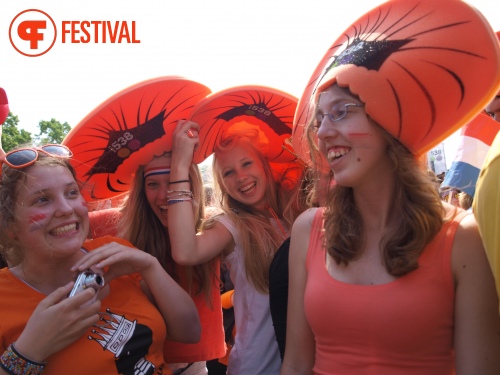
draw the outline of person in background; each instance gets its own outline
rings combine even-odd
[[[194,303],[189,296],[163,269],[157,259],[120,239],[104,238],[99,241],[85,242],[89,226],[87,205],[80,193],[73,169],[69,163],[71,152],[62,145],[21,148],[2,155],[3,166],[0,184],[0,252],[8,261],[11,268],[0,269],[0,374],[138,374],[168,374],[163,355],[163,344],[166,338],[187,343],[196,343],[200,336],[200,323]],[[88,272],[87,276],[76,278],[83,272]],[[73,294],[75,283],[79,293]]]
[[[500,134],[499,132],[493,142],[489,150],[479,176],[476,186],[476,191],[473,203],[473,210],[488,258],[495,280],[496,288],[498,296],[500,297],[500,233],[498,229],[500,225]],[[500,91],[498,91],[496,96],[486,107],[486,111],[495,121],[500,122]],[[497,36],[500,42],[500,31],[497,31]]]
[[[336,41],[328,52],[329,61],[318,67],[303,98],[311,110],[304,121],[312,162],[325,159],[336,181],[328,194],[325,207],[310,209],[298,217],[292,228],[290,251],[290,278],[286,349],[281,374],[403,374],[407,375],[500,374],[500,319],[493,278],[473,215],[442,201],[420,157],[442,137],[458,128],[484,104],[500,86],[500,50],[490,28],[476,10],[459,1],[424,1],[416,3],[394,0],[383,4],[364,15]],[[465,53],[475,51],[483,57],[465,63],[453,54],[458,48]],[[482,34],[486,47],[464,42],[471,33]],[[454,81],[445,79],[451,70],[464,86],[461,98]],[[441,101],[443,91],[451,101]],[[454,14],[443,22],[443,16]]]

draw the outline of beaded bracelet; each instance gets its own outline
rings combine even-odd
[[[187,197],[192,198],[194,197],[192,192],[190,191],[182,191],[178,190],[177,192],[169,191],[167,193],[167,198],[170,199],[177,197]]]
[[[43,371],[46,364],[45,362],[37,362],[29,359],[24,356],[18,352],[15,348],[13,344],[11,344],[2,355],[0,358],[0,367],[4,370],[11,375],[40,375]]]
[[[173,184],[184,183],[188,183],[191,181],[187,180],[178,180],[176,181],[169,181],[170,186],[171,185]]]

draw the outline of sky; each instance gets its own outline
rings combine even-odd
[[[127,87],[151,78],[173,75],[183,76],[208,86],[214,92],[234,86],[249,84],[270,86],[300,97],[314,69],[335,39],[364,13],[383,2],[379,0],[255,0],[250,2],[238,0],[90,0],[82,1],[48,0],[40,1],[2,0],[0,11],[0,85],[7,93],[10,109],[20,119],[19,127],[34,134],[38,132],[38,121],[53,119],[74,126],[103,101]],[[53,46],[46,54],[36,57],[23,56],[12,46],[9,36],[9,26],[18,14],[28,9],[38,9],[48,14],[54,21],[59,33]],[[135,40],[141,43],[68,43],[69,35],[63,44],[60,32],[62,21],[126,21],[128,28],[135,22]],[[468,2],[482,13],[495,31],[500,30],[500,21],[494,0],[469,0]],[[444,142],[447,165],[451,164],[456,148],[457,133]]]

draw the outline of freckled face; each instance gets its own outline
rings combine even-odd
[[[262,162],[254,150],[243,142],[240,142],[232,148],[226,151],[217,153],[216,158],[216,164],[221,176],[223,185],[229,195],[236,200],[249,206],[253,206],[258,209],[264,209],[267,203],[265,195],[267,177]]]
[[[144,168],[146,178],[145,179],[145,192],[147,201],[155,214],[161,222],[164,227],[168,228],[168,204],[167,206],[168,198],[168,194],[169,188],[171,159],[170,156],[162,156],[160,157],[156,157],[149,163]]]
[[[14,235],[27,251],[27,256],[46,258],[65,257],[80,249],[87,236],[89,226],[88,221],[88,210],[75,181],[69,170],[63,166],[46,166],[34,165],[26,169],[28,177],[18,188],[16,203],[16,221],[13,228]]]
[[[498,95],[486,106],[485,110],[495,121],[500,122],[500,95]]]
[[[381,171],[392,166],[386,152],[387,143],[380,132],[369,121],[362,107],[347,106],[347,116],[333,123],[328,116],[324,116],[321,122],[317,124],[318,143],[320,151],[326,157],[335,177],[337,185],[353,187],[366,182],[371,178],[380,179]],[[317,111],[320,114],[328,114],[336,105],[349,103],[360,104],[359,100],[351,96],[334,84],[320,95]]]

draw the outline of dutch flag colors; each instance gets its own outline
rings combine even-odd
[[[441,186],[444,187],[451,187],[465,192],[473,197],[475,192],[476,184],[480,170],[484,162],[487,153],[496,135],[500,129],[500,124],[485,114],[483,112],[462,128],[457,151],[455,158],[450,167]]]

